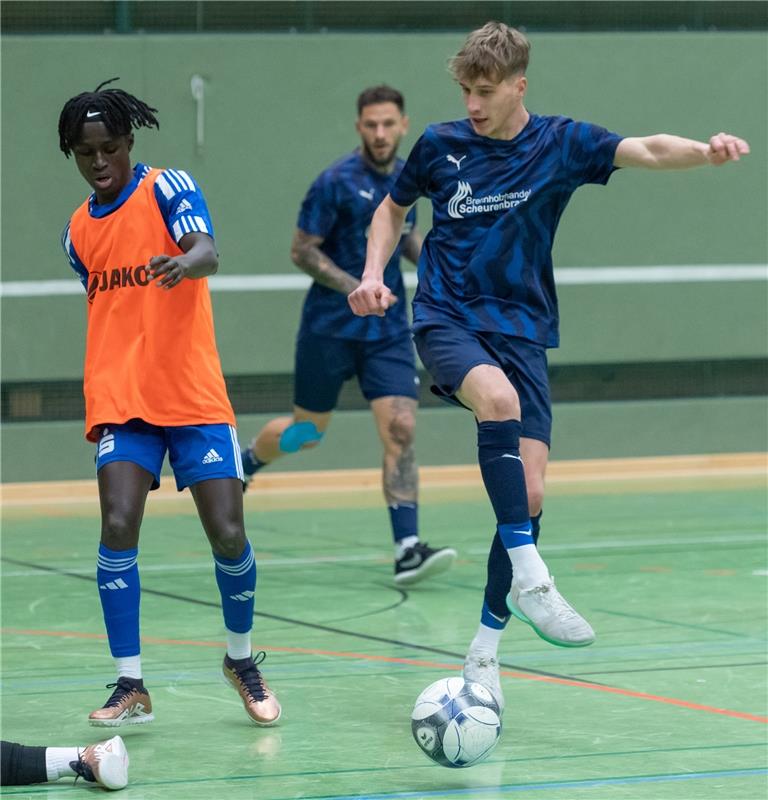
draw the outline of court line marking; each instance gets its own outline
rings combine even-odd
[[[436,798],[446,796],[454,796],[496,793],[511,793],[525,791],[587,788],[610,785],[626,785],[648,783],[657,783],[701,779],[724,778],[733,778],[768,774],[768,768],[755,768],[702,772],[679,773],[633,776],[623,776],[582,780],[541,782],[522,784],[510,784],[423,791],[344,795],[302,795],[307,800],[394,800],[400,798]]]
[[[597,612],[613,616],[642,620],[668,626],[697,630],[748,639],[762,641],[759,637],[734,631],[726,630],[688,623],[683,623],[650,616],[629,613],[599,608],[592,609]]]
[[[763,543],[766,535],[759,533],[747,534],[723,536],[677,538],[672,542],[668,539],[655,539],[617,540],[571,543],[544,543],[546,552],[563,552],[598,549],[634,549],[653,548],[664,545],[684,548],[689,545],[710,544]],[[391,557],[383,553],[357,554],[338,556],[291,557],[271,558],[260,555],[257,559],[258,567],[286,567],[293,566],[365,562],[391,563]],[[207,572],[211,569],[210,560],[196,564],[142,564],[141,569],[142,573],[166,572]],[[23,577],[44,577],[48,574],[43,567],[34,567],[27,570],[9,570],[2,573],[2,578]],[[74,568],[65,570],[67,574],[93,576],[93,568],[81,569]],[[467,548],[464,552],[468,555],[487,555],[488,547],[483,548]],[[768,571],[758,571],[751,574],[768,574]]]
[[[768,717],[750,713],[716,707],[664,696],[546,674],[536,674],[505,669],[500,671],[500,675],[514,679],[531,680],[579,688],[584,688],[644,700],[756,722],[768,723]],[[456,671],[462,671],[463,664],[448,664],[424,660],[355,652],[329,650],[317,648],[299,648],[259,645],[253,647],[267,651],[292,654],[319,655],[338,658],[352,659]],[[64,638],[106,639],[106,634],[102,634],[26,629],[1,628],[3,634],[34,636],[46,636]],[[141,636],[142,642],[158,645],[226,648],[223,642],[171,639],[160,637]]]
[[[602,675],[632,673],[660,672],[684,670],[689,672],[692,668],[691,664],[682,666],[648,667],[643,668],[616,670],[599,670],[575,673],[576,677],[592,675]],[[723,664],[695,664],[695,670],[722,668],[736,668],[754,666],[767,666],[768,662],[764,661],[755,661],[751,662],[747,662]]]
[[[438,648],[431,647],[361,632],[347,630],[320,623],[315,623],[260,611],[254,611],[254,617],[276,621],[292,625],[354,638],[407,648],[416,651],[421,651],[463,660],[465,655]],[[220,603],[185,596],[146,587],[142,587],[142,593],[198,605],[210,608],[220,609]],[[3,556],[2,561],[30,567],[36,566],[51,573],[67,576],[90,582],[95,582],[95,577],[80,575],[53,567],[32,564]],[[524,672],[557,677],[565,677],[556,673],[523,667],[519,665],[510,665]],[[501,662],[501,666],[511,666]]]
[[[596,285],[652,283],[666,283],[760,281],[768,280],[768,265],[753,263],[747,264],[624,266],[592,267],[564,267],[555,269],[555,280],[558,285]],[[305,275],[289,273],[279,274],[214,276],[207,279],[211,292],[237,292],[304,291],[310,287],[312,279]],[[68,279],[0,281],[0,297],[47,297],[86,294],[82,285],[74,276]],[[403,276],[406,287],[415,288],[418,284],[417,272],[404,271]]]

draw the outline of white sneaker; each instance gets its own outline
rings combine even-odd
[[[553,644],[565,647],[580,647],[592,644],[596,635],[591,627],[562,596],[556,588],[553,579],[537,586],[527,589],[521,589],[513,579],[510,593],[507,598],[507,605],[511,613],[521,620],[529,624],[540,637]]]
[[[478,650],[470,650],[465,659],[463,670],[463,677],[466,682],[475,682],[480,684],[489,691],[498,704],[500,713],[503,713],[505,703],[503,693],[501,689],[499,675],[499,664],[495,657]]]
[[[129,757],[123,741],[119,735],[110,739],[90,745],[83,750],[78,760],[70,763],[71,768],[87,782],[95,783],[107,789],[116,790],[124,788],[128,782],[128,775]]]

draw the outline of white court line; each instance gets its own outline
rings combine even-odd
[[[580,542],[557,544],[551,544],[543,542],[544,548],[547,552],[562,551],[603,549],[631,549],[671,545],[741,543],[766,542],[768,539],[764,533],[746,534],[736,534],[725,536],[720,536],[689,538],[675,538],[672,532],[669,538],[661,539],[652,539],[646,538],[635,540],[596,540],[589,542]],[[465,552],[472,554],[480,554],[487,553],[487,548],[471,548]]]
[[[766,537],[763,533],[687,538],[612,540],[557,544],[546,544],[547,552],[588,550],[595,549],[641,549],[673,544],[678,545],[686,545],[765,542]],[[340,556],[323,556],[296,558],[257,558],[257,565],[259,569],[266,567],[289,567],[305,565],[387,561],[389,556],[383,552]],[[212,562],[192,564],[164,564],[140,565],[141,573],[198,572],[206,572],[213,569]],[[2,578],[23,577],[51,577],[51,572],[41,569],[2,571]],[[69,573],[79,575],[94,575],[94,568],[80,569],[60,568]],[[470,548],[464,551],[467,555],[487,554],[488,548]],[[756,570],[752,574],[768,574],[768,570],[764,571]]]
[[[370,562],[380,561],[388,558],[382,553],[377,554],[363,554],[343,556],[323,556],[299,558],[256,558],[258,568],[310,565],[327,563]],[[188,572],[192,573],[213,571],[213,561],[207,561],[195,564],[160,564],[140,565],[141,573],[153,573]],[[34,569],[3,571],[2,578],[19,577],[39,577],[46,574],[51,575],[50,571]],[[73,568],[59,567],[70,574],[83,575],[95,575],[95,567],[83,568]]]
[[[768,264],[722,264],[718,265],[673,265],[605,267],[565,267],[554,270],[557,285],[594,285],[621,284],[756,281],[768,281]],[[211,291],[218,292],[304,291],[311,285],[311,279],[304,274],[282,274],[244,275],[218,275],[208,279]],[[78,279],[8,281],[0,282],[0,297],[46,297],[66,295],[84,295],[84,290]],[[413,272],[404,272],[405,286],[415,288],[417,284],[417,275]]]

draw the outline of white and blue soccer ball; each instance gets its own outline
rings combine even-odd
[[[432,760],[441,765],[454,768],[469,767],[485,759],[497,744],[502,728],[500,707],[490,691],[477,682],[465,682],[462,677],[441,678],[424,689],[417,699],[411,717],[412,733],[421,750]]]

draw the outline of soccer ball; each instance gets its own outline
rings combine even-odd
[[[499,706],[491,693],[483,686],[475,682],[465,682],[462,677],[441,678],[423,690],[417,699],[411,717],[412,733],[421,750],[431,759],[441,765],[455,768],[468,767],[486,758],[494,748],[499,738],[502,726]]]

